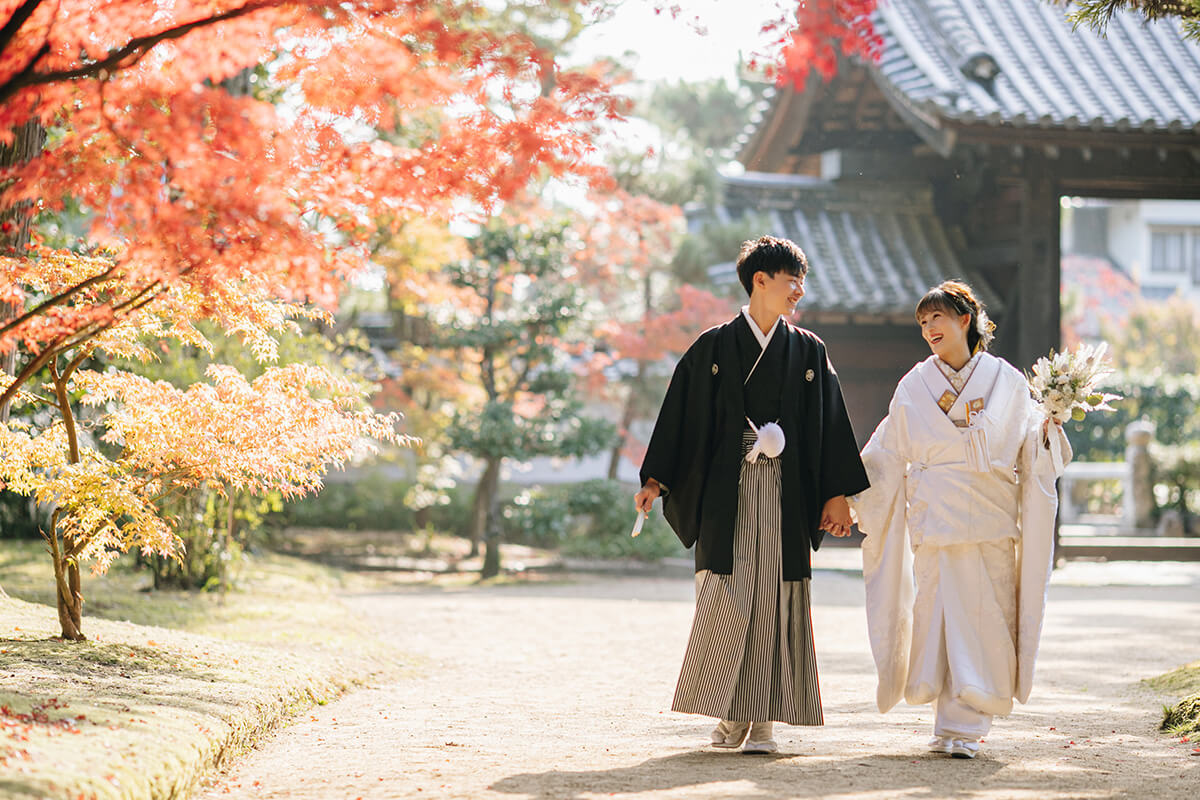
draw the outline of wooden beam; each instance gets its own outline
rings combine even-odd
[[[960,259],[964,266],[976,270],[988,270],[1000,265],[1019,263],[1022,257],[1021,245],[1016,241],[988,244],[973,247],[961,255]]]
[[[992,147],[987,150],[990,165],[998,176],[1019,179],[1030,172],[1030,163],[1038,163],[1051,174],[1058,184],[1062,194],[1082,196],[1181,199],[1200,199],[1200,149],[1195,155],[1191,150],[1138,147],[1091,149],[1079,148],[1061,149],[1057,158],[1045,160],[1042,153],[1025,148],[1023,157],[1015,157],[1007,150]]]
[[[883,182],[902,181],[926,182],[933,178],[948,179],[951,175],[951,165],[944,160],[932,155],[919,157],[910,154],[900,158],[896,152],[872,147],[864,149],[845,147],[826,149],[821,153],[822,163],[821,177],[827,180],[854,179],[860,178]],[[848,145],[850,137],[844,137],[843,141]]]
[[[790,144],[801,136],[807,125],[809,112],[817,96],[826,92],[826,85],[814,79],[802,95],[787,89],[779,89],[768,113],[738,157],[748,170],[756,171],[777,172],[790,155]]]
[[[864,131],[860,129],[853,130],[827,131],[810,130],[788,151],[794,154],[801,155],[818,153],[833,149],[873,150],[885,152],[891,162],[913,158],[913,150],[923,142],[909,131],[875,130]]]
[[[1027,148],[1054,145],[1065,151],[1089,147],[1093,149],[1138,148],[1164,148],[1168,150],[1189,150],[1200,146],[1200,135],[1193,132],[1178,133],[1132,130],[1126,132],[1093,130],[1089,128],[1048,128],[1008,125],[967,124],[949,122],[946,126],[957,134],[957,142],[961,147],[976,144],[998,145],[1003,147],[1019,144]]]
[[[1017,304],[1008,316],[1009,325],[1016,321],[1019,329],[1014,355],[1018,369],[1028,369],[1036,359],[1061,346],[1060,265],[1060,194],[1048,165],[1039,157],[1028,157],[1027,162],[1028,169],[1021,188],[1021,220],[1020,261],[1018,266]]]

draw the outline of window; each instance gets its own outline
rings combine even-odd
[[[1200,225],[1161,225],[1150,228],[1150,272],[1163,276],[1175,276],[1190,280],[1194,286],[1200,286]]]
[[[1200,233],[1192,236],[1191,242],[1192,246],[1191,263],[1192,283],[1196,286],[1200,286]]]
[[[1183,273],[1187,271],[1188,252],[1187,241],[1189,233],[1188,229],[1177,229],[1158,229],[1151,232],[1151,271],[1159,273]]]

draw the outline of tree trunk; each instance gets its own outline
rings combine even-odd
[[[32,218],[30,211],[33,203],[26,201],[7,208],[0,209],[0,254],[20,256],[25,253],[30,237]],[[0,146],[0,168],[27,163],[40,153],[46,141],[46,130],[35,120],[31,120],[14,130],[15,138],[11,146]],[[0,356],[0,368],[8,375],[16,375],[16,345]],[[11,320],[21,312],[20,305],[4,303],[0,305],[0,324]],[[0,423],[8,422],[10,403],[5,402],[0,408]]]
[[[499,574],[501,565],[499,548],[501,537],[500,533],[499,488],[500,459],[489,459],[487,475],[490,480],[485,484],[487,497],[485,527],[485,553],[481,573],[482,580],[494,577]]]
[[[57,606],[62,638],[69,641],[82,641],[86,638],[81,631],[81,616],[83,600],[80,590],[80,576],[77,564],[68,556],[66,542],[59,538],[57,527],[59,513],[57,509],[52,516],[50,531],[43,534],[47,541],[52,557],[55,577]]]
[[[645,372],[645,361],[638,360],[637,370],[629,388],[622,414],[619,431],[619,438],[611,452],[607,475],[609,480],[616,480],[618,476],[619,464],[623,448],[629,438],[629,430],[635,419],[638,405],[638,400],[643,388]]]
[[[27,201],[7,208],[0,209],[0,255],[12,255],[19,256],[25,253],[30,237],[32,218],[30,211],[33,204]],[[0,146],[0,168],[27,163],[40,153],[46,141],[46,131],[37,120],[31,120],[14,129],[14,140],[11,146]],[[0,350],[0,370],[9,375],[17,375],[16,364],[17,347],[15,338],[12,347],[5,352]],[[21,304],[0,303],[0,326],[22,313]],[[11,400],[0,403],[0,425],[8,423]],[[73,638],[67,636],[67,625],[63,624],[64,638]]]
[[[484,535],[487,523],[487,518],[495,489],[498,485],[500,466],[500,459],[489,458],[477,485],[473,501],[472,513],[469,530],[469,536],[471,544],[470,557],[478,556],[480,543]]]
[[[236,537],[237,525],[236,508],[236,502],[238,494],[236,490],[230,489],[227,495],[226,524],[226,552],[231,551]]]
[[[57,526],[60,511],[56,510],[52,517],[49,535],[57,588],[58,609],[63,639],[81,641],[85,639],[81,629],[81,616],[83,600],[81,592],[81,576],[76,558],[79,550],[75,542],[63,538],[60,543]],[[66,382],[70,372],[61,375],[56,360],[51,360],[49,367],[61,416],[67,436],[68,452],[68,463],[77,464],[81,461],[74,415],[71,407]]]
[[[629,434],[629,429],[634,420],[646,375],[647,364],[646,360],[638,359],[635,376],[631,382],[622,416],[618,441],[611,452],[607,476],[609,480],[617,480],[621,452]],[[643,279],[642,287],[643,295],[643,311],[641,332],[645,337],[649,319],[654,309],[653,302],[653,285],[652,276],[648,271]]]

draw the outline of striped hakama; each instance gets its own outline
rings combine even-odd
[[[696,573],[697,597],[694,620],[671,710],[740,722],[778,721],[794,725],[823,725],[811,619],[809,580],[782,581],[781,501],[781,460],[760,455],[754,464],[742,461],[735,532],[733,573],[725,576],[705,569]],[[749,452],[756,435],[747,428],[743,438],[743,453]]]

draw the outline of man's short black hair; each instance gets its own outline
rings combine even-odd
[[[752,294],[754,273],[762,271],[772,278],[781,271],[794,276],[803,277],[807,274],[808,268],[807,258],[799,246],[788,239],[766,235],[754,240],[746,240],[741,247],[736,266],[738,277],[748,295]]]

